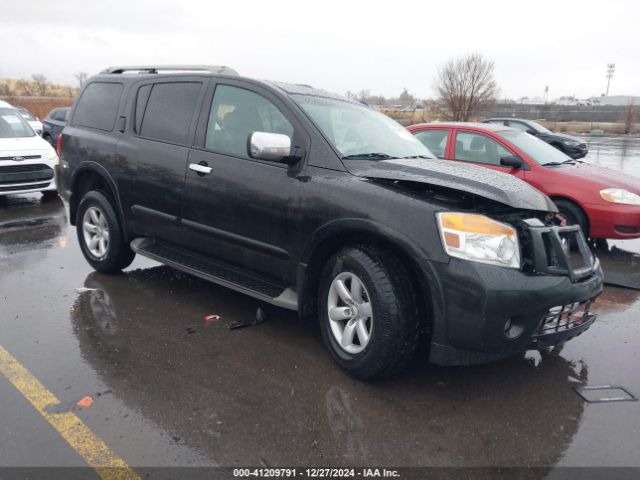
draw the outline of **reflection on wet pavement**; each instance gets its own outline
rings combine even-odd
[[[640,136],[634,135],[601,136],[581,135],[580,138],[586,141],[589,147],[589,153],[583,160],[589,163],[601,166],[623,171],[640,179]]]
[[[299,322],[296,315],[139,258],[123,275],[108,276],[92,272],[80,254],[73,229],[65,225],[61,204],[40,204],[36,197],[0,208],[0,287],[3,299],[1,342],[62,400],[80,398],[90,392],[106,392],[84,413],[86,423],[132,465],[307,465],[484,466],[640,465],[638,402],[588,406],[571,390],[574,384],[621,384],[640,394],[638,370],[640,291],[608,287],[594,308],[601,315],[593,328],[558,351],[547,353],[532,352],[489,365],[455,368],[435,367],[419,357],[402,377],[373,383],[354,381],[333,364],[314,325]],[[227,323],[255,316],[258,305],[267,310],[269,321],[256,327],[228,330]],[[14,459],[8,439],[0,435],[0,465]],[[0,428],[4,417],[13,413],[11,405],[1,404]],[[219,315],[220,320],[202,321],[206,315]]]

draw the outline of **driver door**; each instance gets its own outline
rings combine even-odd
[[[297,181],[286,164],[253,159],[247,154],[247,144],[250,133],[257,131],[285,134],[292,138],[296,135],[295,120],[274,95],[260,87],[230,80],[227,84],[217,84],[200,118],[198,129],[199,145],[190,150],[186,173],[183,209],[184,242],[193,250],[236,267],[256,273],[278,283],[286,283],[289,264],[288,208],[290,193]]]
[[[525,176],[524,170],[527,164],[523,162],[523,168],[514,168],[501,165],[499,160],[504,156],[518,156],[516,153],[511,151],[484,133],[472,131],[457,130],[455,134],[455,140],[453,150],[453,158],[458,161],[473,163],[488,168],[513,175],[523,180]]]

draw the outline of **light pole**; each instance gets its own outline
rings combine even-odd
[[[607,64],[607,74],[606,76],[608,80],[607,83],[606,95],[604,96],[609,96],[609,91],[610,83],[614,73],[615,69],[615,63],[611,63]]]

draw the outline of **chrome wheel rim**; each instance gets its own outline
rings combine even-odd
[[[342,350],[350,354],[357,354],[362,352],[370,342],[373,330],[373,315],[370,297],[363,282],[354,274],[350,272],[343,272],[336,276],[330,286],[328,294],[327,312],[331,331],[336,342]]]
[[[100,208],[92,206],[85,211],[83,218],[83,233],[85,244],[90,254],[97,259],[101,259],[105,257],[108,251],[109,241],[109,227],[105,216]]]

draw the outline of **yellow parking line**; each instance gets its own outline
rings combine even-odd
[[[46,407],[52,405],[58,405],[60,402],[56,396],[48,390],[25,368],[8,352],[0,345],[0,371],[34,407],[42,417],[46,419],[68,443],[97,473],[102,479],[107,480],[125,479],[130,480],[140,480],[139,476],[99,438],[72,412],[52,413],[46,411]]]

